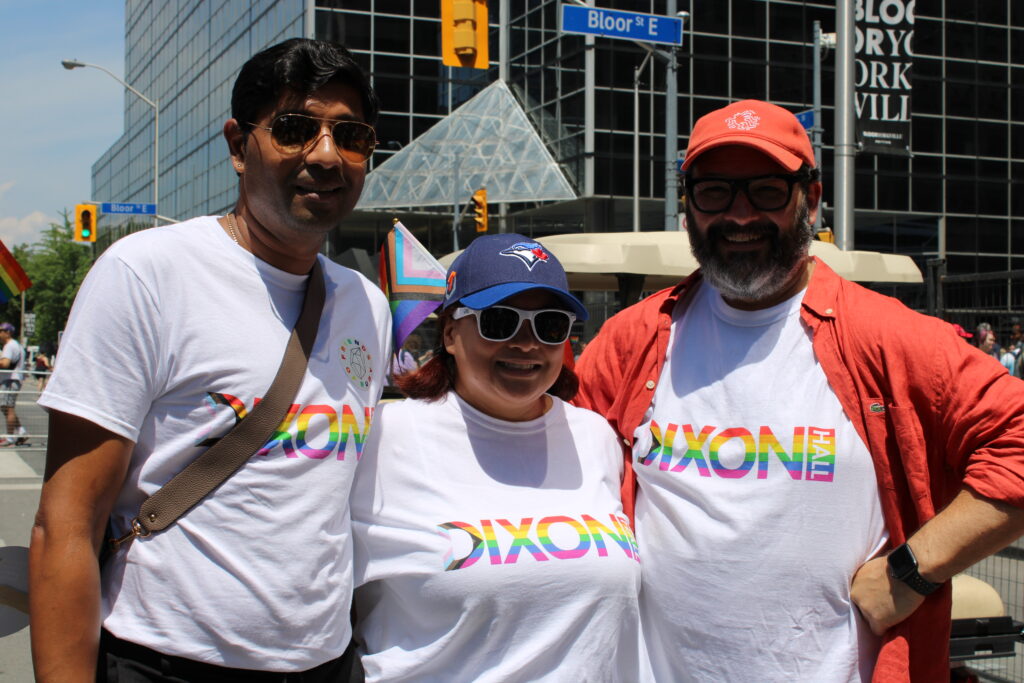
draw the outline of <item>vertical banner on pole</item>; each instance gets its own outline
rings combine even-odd
[[[857,125],[857,139],[863,151],[878,153],[904,155],[909,154],[910,135],[912,46],[915,0],[857,0],[855,12],[855,94]]]

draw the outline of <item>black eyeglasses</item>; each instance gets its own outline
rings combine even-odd
[[[537,340],[545,344],[554,345],[563,343],[568,339],[572,325],[576,318],[575,314],[559,309],[524,310],[508,306],[498,305],[479,310],[463,307],[456,308],[452,318],[456,320],[472,315],[476,317],[478,331],[481,337],[487,340],[497,342],[507,341],[515,336],[524,320],[530,321],[533,333]]]
[[[786,206],[791,199],[794,184],[808,180],[809,176],[805,174],[771,174],[747,178],[717,178],[713,177],[695,178],[687,177],[685,183],[687,196],[696,209],[704,213],[721,213],[730,209],[740,189],[745,193],[751,205],[759,211],[776,211]]]
[[[333,141],[341,157],[353,163],[364,163],[372,154],[376,145],[375,131],[372,126],[358,121],[324,119],[298,114],[283,114],[276,117],[269,127],[252,124],[254,127],[269,131],[273,145],[280,152],[287,155],[299,154],[306,151],[321,137],[323,124],[329,124]]]

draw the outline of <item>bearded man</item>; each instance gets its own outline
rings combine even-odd
[[[948,675],[951,577],[1024,533],[1024,385],[994,360],[960,341],[952,326],[841,278],[808,252],[823,190],[807,135],[791,112],[765,102],[748,100],[708,113],[694,125],[684,162],[687,229],[700,270],[675,287],[657,293],[608,320],[576,366],[582,384],[576,403],[605,415],[627,446],[623,502],[636,505],[634,520],[643,558],[642,622],[655,680],[939,680]],[[921,336],[935,341],[928,355],[918,353]]]

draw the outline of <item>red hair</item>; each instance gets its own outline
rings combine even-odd
[[[455,306],[450,306],[437,317],[439,343],[431,358],[422,367],[395,376],[393,380],[396,387],[408,398],[436,401],[454,389],[457,370],[455,358],[448,352],[444,345],[444,331],[451,320]],[[579,387],[579,380],[573,369],[564,362],[554,383],[546,392],[568,402],[575,397]]]

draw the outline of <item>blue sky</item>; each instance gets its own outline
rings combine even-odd
[[[103,66],[122,78],[124,74],[124,0],[0,0],[0,40],[3,56],[0,66],[0,92],[5,100],[0,105],[0,238],[9,249],[20,243],[33,243],[51,222],[60,222],[62,209],[72,210],[74,204],[91,199],[91,165],[122,135],[125,89],[102,71],[88,68],[69,71],[61,67],[61,59],[74,59]]]

